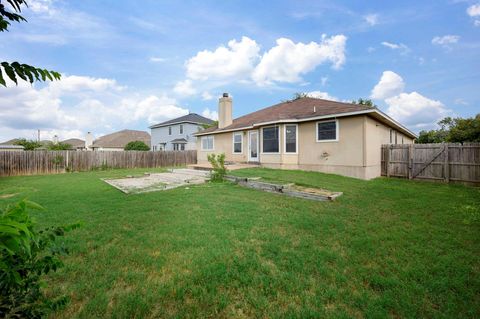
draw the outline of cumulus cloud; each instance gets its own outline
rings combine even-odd
[[[218,120],[218,112],[216,111],[210,110],[209,108],[205,108],[202,113],[202,116],[209,118],[213,120]]]
[[[397,50],[401,52],[401,54],[405,54],[404,55],[410,52],[410,48],[404,44],[402,43],[398,43],[398,44],[385,41],[381,43],[384,46],[389,48],[393,50]]]
[[[370,25],[371,26],[377,25],[378,23],[378,15],[376,14],[368,14],[363,17],[366,23]]]
[[[88,131],[99,133],[107,133],[126,128],[133,128],[138,125],[146,129],[144,122],[151,124],[187,114],[188,110],[177,105],[175,100],[165,95],[158,95],[143,96],[119,85],[115,80],[89,77],[64,75],[60,81],[32,85],[21,80],[17,86],[10,82],[7,88],[0,90],[0,128],[0,139],[6,139],[20,137],[31,138],[33,133],[39,128],[42,132],[42,137],[50,137],[57,134],[60,138],[81,137]]]
[[[458,42],[460,38],[460,36],[456,35],[446,35],[444,36],[437,36],[432,39],[432,44],[437,45],[443,46],[447,46],[451,44],[454,44]]]
[[[185,96],[189,96],[193,95],[197,93],[196,89],[193,86],[193,84],[192,80],[188,79],[186,80],[177,82],[177,83],[174,88],[174,92],[180,95]]]
[[[371,98],[376,99],[385,99],[397,95],[403,91],[405,85],[403,80],[401,76],[392,71],[384,71],[380,80],[373,89],[371,93]]]
[[[338,69],[345,63],[345,47],[347,38],[343,35],[338,35],[330,37],[323,35],[321,43],[313,42],[306,44],[300,42],[296,43],[289,39],[285,38],[281,38],[276,41],[277,45],[265,53],[260,62],[256,67],[252,75],[253,80],[260,85],[271,84],[274,82],[283,82],[292,83],[302,81],[301,75],[302,75],[314,70],[319,65],[325,63],[331,63],[332,67]]]
[[[202,99],[206,101],[207,100],[212,100],[214,98],[213,95],[211,95],[208,91],[204,91],[202,94]]]
[[[233,79],[245,77],[252,71],[260,55],[258,55],[260,48],[255,41],[247,37],[243,36],[241,41],[231,40],[226,47],[222,45],[213,51],[205,50],[199,52],[193,57],[186,62],[187,76],[188,78],[196,80],[219,79]]]
[[[306,93],[308,97],[309,97],[328,100],[336,101],[340,100],[336,97],[332,96],[328,93],[326,92],[316,91],[312,91]]]
[[[371,98],[384,101],[388,107],[386,113],[403,124],[414,129],[424,129],[433,127],[436,122],[447,115],[451,112],[440,101],[431,99],[424,96],[417,92],[407,93],[403,92],[405,85],[402,77],[391,71],[385,71],[377,84],[372,91]]]
[[[472,5],[467,8],[467,13],[471,18],[475,18],[473,22],[475,26],[480,26],[480,3],[477,4],[473,5]]]

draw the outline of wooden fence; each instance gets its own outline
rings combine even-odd
[[[382,145],[382,175],[414,179],[419,179],[434,180],[448,182],[462,182],[480,184],[480,143],[456,144],[438,143],[440,144]]]
[[[159,152],[141,151],[0,151],[0,176],[32,175],[62,173],[68,171],[86,171],[101,168],[147,168],[177,166],[197,163],[197,151],[189,150],[187,151],[163,151]]]

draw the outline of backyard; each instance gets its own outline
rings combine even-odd
[[[70,303],[63,309],[53,314],[52,318],[137,317],[203,317],[226,318],[264,317],[328,318],[399,317],[473,318],[480,315],[480,188],[384,178],[367,181],[319,173],[257,169],[234,171],[239,176],[260,176],[271,181],[290,182],[344,192],[335,202],[317,202],[258,191],[229,183],[211,183],[165,191],[126,195],[99,179],[142,173],[153,169],[101,171],[40,176],[0,178],[0,202],[2,206],[26,197],[44,206],[47,211],[33,213],[42,227],[82,221],[83,227],[68,234],[65,240],[72,253],[65,258],[65,267],[48,277],[48,295],[70,295]]]

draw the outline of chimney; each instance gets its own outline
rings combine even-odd
[[[218,112],[218,126],[219,128],[223,128],[228,126],[232,124],[232,98],[228,96],[230,95],[227,93],[223,93],[223,96],[219,99]]]
[[[56,144],[54,145],[58,144],[59,141],[58,136],[59,135],[54,135],[52,140],[53,144]]]
[[[93,136],[91,132],[88,132],[85,138],[85,148],[88,150],[90,150],[94,140]]]

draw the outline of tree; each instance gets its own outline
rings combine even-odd
[[[131,141],[133,142],[129,142],[124,148],[125,151],[133,150],[138,151],[149,151],[150,149],[150,148],[147,144],[142,141]]]
[[[203,129],[207,129],[213,127],[218,127],[218,119],[217,121],[213,121],[213,123],[211,124],[201,124],[201,125]]]
[[[454,143],[473,142],[480,142],[480,114],[478,114],[474,117],[470,118],[455,118],[447,117],[438,122],[440,129],[427,131],[421,131],[417,140],[417,143],[435,143],[450,142]]]
[[[424,130],[420,131],[419,136],[416,142],[421,144],[436,143],[441,143],[446,141],[446,139],[448,132],[444,130],[431,130],[429,131]]]
[[[55,71],[51,71],[26,64],[22,64],[16,61],[11,63],[7,62],[0,62],[0,84],[6,87],[6,83],[3,71],[8,78],[18,85],[18,78],[31,83],[35,81],[60,80],[61,74]],[[28,7],[26,0],[5,0],[11,9],[9,11],[7,8],[0,0],[0,32],[6,32],[11,25],[11,22],[28,22],[25,18],[18,13],[21,13],[22,6]]]
[[[57,143],[49,143],[47,146],[48,149],[51,150],[68,150],[72,149],[72,146],[70,144],[66,143],[59,142]]]
[[[16,145],[20,145],[24,147],[24,150],[34,150],[43,146],[43,145],[41,142],[33,140],[28,140],[24,138],[20,138],[22,139],[18,139],[14,144]]]
[[[375,105],[371,99],[367,99],[359,98],[358,101],[353,99],[352,104],[357,104],[367,106],[372,108],[376,108],[378,106],[376,105]]]

